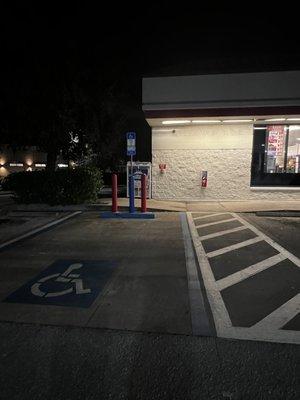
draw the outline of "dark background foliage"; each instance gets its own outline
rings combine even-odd
[[[137,132],[137,159],[144,161],[151,159],[151,135],[141,109],[141,78],[145,76],[276,70],[300,68],[298,19],[294,7],[258,5],[253,2],[244,2],[239,4],[194,2],[179,3],[168,1],[137,3],[110,3],[82,1],[27,1],[12,1],[1,4],[0,39],[1,43],[0,104],[0,143],[23,144],[36,144],[48,153],[48,165],[51,167],[60,148],[67,158],[82,157],[86,151],[86,142],[96,155],[98,165],[104,170],[126,160],[125,149],[125,132],[132,129]],[[70,138],[71,133],[80,139],[76,146]]]
[[[52,205],[81,204],[86,202],[95,201],[100,193],[103,183],[102,174],[96,167],[88,166],[72,169],[59,169],[55,171],[34,171],[30,173],[24,171],[12,174],[5,178],[3,182],[3,189],[13,192],[16,201],[20,203],[44,203]]]

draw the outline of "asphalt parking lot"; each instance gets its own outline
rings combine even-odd
[[[32,236],[1,249],[0,314],[1,358],[1,375],[4,398],[39,398],[76,399],[111,398],[124,399],[196,399],[201,398],[224,399],[297,399],[299,394],[297,363],[299,359],[299,335],[299,268],[297,255],[299,239],[299,219],[280,220],[228,213],[157,213],[155,220],[102,220],[97,212],[86,212],[74,216]]]

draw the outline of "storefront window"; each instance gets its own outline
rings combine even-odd
[[[290,126],[289,129],[288,138],[287,157],[286,172],[289,173],[300,173],[300,126]]]
[[[300,186],[300,125],[269,125],[265,126],[254,126],[254,133],[251,178],[251,184],[255,186]]]
[[[294,125],[289,126],[279,125],[266,126],[266,148],[265,173],[296,173],[300,172],[299,168],[300,148],[300,126]]]

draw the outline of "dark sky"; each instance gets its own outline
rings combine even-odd
[[[216,3],[206,6],[201,2],[138,2],[127,2],[121,7],[118,2],[93,2],[85,1],[61,2],[47,1],[11,1],[1,8],[1,45],[8,65],[17,63],[20,68],[27,63],[53,59],[57,62],[65,57],[74,57],[74,69],[80,62],[95,63],[102,68],[121,67],[124,73],[134,75],[155,74],[173,67],[175,73],[180,73],[180,66],[195,64],[195,71],[207,68],[208,61],[224,59],[223,69],[233,69],[230,65],[230,58],[236,61],[234,69],[245,68],[243,59],[248,59],[248,69],[256,68],[257,58],[261,59],[262,68],[297,68],[299,59],[299,23],[296,13],[290,8],[285,12],[284,4],[277,8],[275,2],[267,11],[251,2],[244,2],[238,7],[228,5],[221,7]]]
[[[128,96],[133,118],[132,129],[135,123],[143,129],[143,117],[140,111],[141,95],[141,76],[233,72],[291,69],[300,69],[300,56],[299,23],[296,10],[286,9],[284,3],[277,7],[275,1],[267,10],[252,2],[241,2],[238,7],[228,3],[220,7],[219,3],[161,1],[157,2],[120,2],[59,1],[10,1],[4,5],[0,14],[1,36],[1,86],[12,88],[22,81],[33,79],[39,71],[64,68],[66,61],[75,75],[79,71],[84,71],[91,85],[95,76],[101,76],[104,81],[109,81],[117,77],[123,81],[122,86]]]

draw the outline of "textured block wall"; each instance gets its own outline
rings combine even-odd
[[[191,200],[242,200],[263,198],[268,199],[300,199],[300,192],[271,191],[255,192],[250,190],[250,183],[252,148],[253,130],[252,125],[239,125],[233,124],[216,126],[208,125],[204,126],[182,127],[176,130],[153,128],[152,141],[152,197],[156,199]],[[208,188],[201,188],[201,170],[208,170]],[[166,163],[166,171],[162,174],[159,170],[159,163]]]

